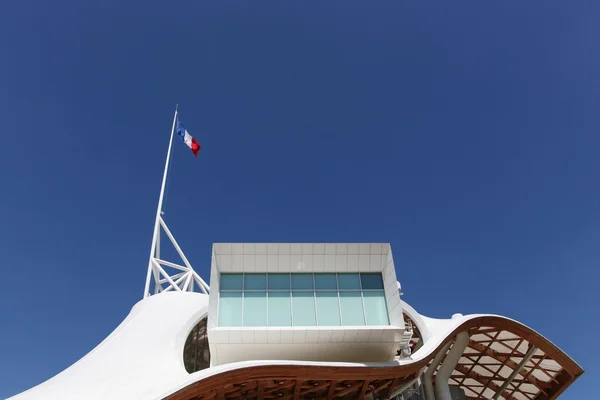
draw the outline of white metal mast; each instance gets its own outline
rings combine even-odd
[[[194,282],[203,293],[208,294],[210,289],[206,283],[194,270],[180,247],[164,221],[162,217],[163,212],[162,207],[169,164],[178,111],[176,106],[162,181],[155,220],[144,293],[144,298],[154,294],[166,291],[194,291],[195,287]],[[163,230],[173,245],[185,265],[180,265],[160,258],[160,242],[161,230]],[[177,273],[170,275],[163,267],[168,267],[178,271]],[[150,292],[152,279],[154,279],[154,293]]]

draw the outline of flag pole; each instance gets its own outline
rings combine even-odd
[[[172,145],[176,122],[177,121],[178,105],[176,105],[168,149],[163,176],[156,214],[151,247],[149,258],[145,287],[143,298],[145,298],[149,296],[150,285],[152,269],[153,269],[152,262],[153,258],[154,258],[160,231],[159,232],[160,227],[159,227],[162,209],[163,200],[168,171]]]

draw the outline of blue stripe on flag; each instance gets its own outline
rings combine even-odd
[[[183,138],[185,137],[185,129],[180,121],[178,121],[177,124],[176,131],[179,136]]]

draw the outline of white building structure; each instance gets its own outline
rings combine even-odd
[[[208,334],[213,365],[264,358],[312,361],[379,362],[393,360],[403,344],[407,346],[411,335],[405,336],[404,323],[393,259],[389,244],[373,243],[231,243],[214,244],[211,268],[211,288],[208,319]]]
[[[210,286],[196,273],[162,217],[162,203],[176,118],[176,111],[158,204],[143,299],[134,306],[125,320],[101,343],[80,360],[49,380],[15,396],[10,400],[155,400],[379,399],[426,400],[477,399],[536,400],[556,398],[583,373],[581,367],[548,340],[528,327],[506,317],[491,315],[455,315],[447,319],[433,319],[421,315],[402,299],[391,248],[388,243],[216,243],[212,248]],[[161,237],[164,233],[182,260],[178,263],[161,258]],[[450,299],[449,295],[440,294],[440,299]]]
[[[142,399],[146,400],[251,399],[407,399],[444,400],[473,398],[519,400],[555,398],[584,372],[577,364],[545,338],[529,328],[508,318],[491,315],[455,315],[445,320],[426,318],[401,299],[390,244],[371,243],[219,243],[213,245],[210,285],[194,285],[201,294],[184,290],[189,285],[185,279],[141,300],[117,329],[85,357],[51,379],[10,399],[17,400]]]

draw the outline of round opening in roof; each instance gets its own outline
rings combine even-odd
[[[185,367],[187,372],[191,373],[211,367],[210,366],[210,354],[207,330],[207,318],[203,318],[191,331],[187,338],[184,346],[183,357]]]

